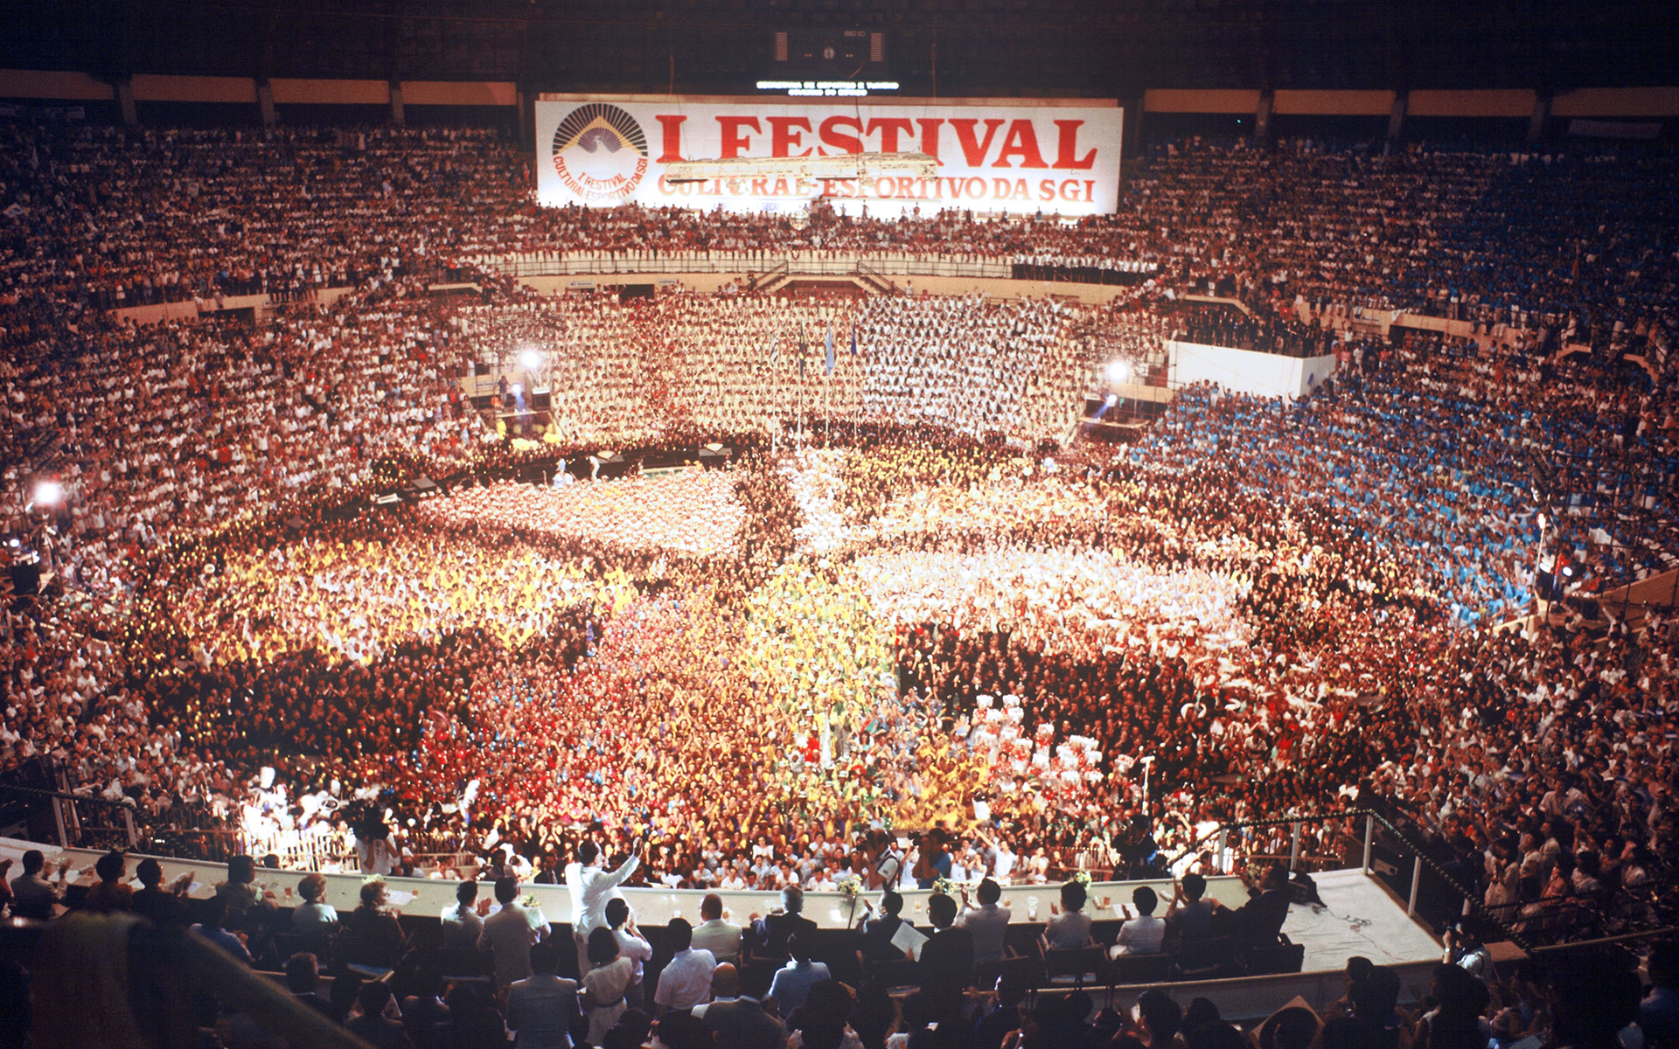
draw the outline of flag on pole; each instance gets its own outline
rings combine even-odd
[[[857,331],[854,323],[851,330],[850,349],[850,355],[855,356],[858,352]]]
[[[779,359],[779,331],[772,333],[771,350],[769,360],[772,365]]]
[[[835,367],[835,360],[832,324],[830,320],[828,327],[825,346],[825,374],[831,376]]]

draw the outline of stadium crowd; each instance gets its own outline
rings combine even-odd
[[[628,261],[685,253],[768,262],[787,254],[1022,260],[1047,257],[1152,270],[1145,297],[1208,291],[1259,302],[1284,298],[1314,319],[1349,317],[1368,309],[1453,314],[1494,329],[1573,334],[1595,346],[1669,342],[1676,319],[1662,290],[1678,264],[1652,233],[1672,226],[1671,157],[1562,150],[1544,154],[1409,147],[1396,152],[1289,139],[1268,148],[1198,138],[1152,146],[1129,175],[1119,212],[1063,224],[1043,217],[993,222],[953,208],[903,220],[869,220],[817,208],[807,224],[786,216],[629,207],[603,211],[534,208],[526,161],[495,134],[467,129],[257,130],[124,129],[9,121],[5,132],[6,285],[22,297],[70,309],[276,290],[290,294],[388,279],[423,259],[605,252]]]
[[[1116,217],[991,223],[951,212],[902,222],[649,211],[536,210],[521,160],[490,135],[460,131],[254,132],[39,127],[1,123],[4,531],[50,581],[5,611],[0,767],[52,760],[79,792],[132,806],[163,827],[226,820],[286,855],[347,866],[354,800],[391,808],[407,856],[511,849],[531,872],[558,870],[590,832],[620,853],[651,837],[640,881],[690,887],[889,887],[933,867],[956,881],[1037,881],[1127,866],[1126,829],[1145,814],[1161,863],[1220,820],[1390,805],[1512,927],[1551,934],[1630,928],[1671,907],[1677,625],[1663,612],[1579,600],[1669,565],[1676,414],[1665,377],[1673,265],[1669,160],[1183,144],[1145,157]],[[796,304],[754,295],[542,298],[464,260],[561,251],[887,254],[1014,259],[1054,252],[1159,265],[1115,307],[902,296]],[[1481,339],[1401,336],[1294,404],[1188,388],[1144,439],[1111,460],[1086,446],[1048,457],[996,439],[1063,437],[1113,340],[1152,353],[1178,295],[1237,297],[1313,338],[1362,311],[1423,310],[1477,321]],[[383,516],[344,509],[420,473],[502,481],[521,463],[715,437],[752,449],[728,474],[571,483],[556,491],[481,484]],[[467,365],[519,354],[537,346],[555,402],[540,443],[516,448],[471,402]],[[1576,595],[1526,632],[1492,632],[1567,568]],[[210,315],[139,326],[102,309],[189,299]],[[298,302],[254,321],[209,312],[219,299],[259,292]],[[779,455],[801,401],[819,431],[826,448]],[[464,308],[427,293],[442,272],[472,277],[480,297]],[[899,849],[895,832],[943,823],[949,840]],[[567,506],[613,507],[609,527]],[[1352,836],[1330,819],[1319,852]]]

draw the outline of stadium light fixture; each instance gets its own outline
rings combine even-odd
[[[41,506],[52,505],[61,501],[63,497],[63,487],[55,481],[43,481],[37,485],[34,494],[34,503]]]
[[[1131,371],[1129,363],[1123,360],[1115,360],[1108,364],[1106,370],[1106,377],[1112,383],[1124,383],[1129,379]]]
[[[541,367],[543,360],[542,354],[534,348],[527,348],[520,354],[520,361],[525,370],[534,371]]]

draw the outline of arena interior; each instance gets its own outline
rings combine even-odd
[[[1679,520],[1679,15],[1671,5],[1210,0],[575,0],[65,3],[0,14],[0,550],[0,672],[0,1046],[963,1049],[1661,1049],[1679,1046]]]

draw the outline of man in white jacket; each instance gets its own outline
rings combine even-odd
[[[577,861],[567,866],[565,873],[573,904],[573,934],[577,952],[580,976],[587,974],[592,967],[587,959],[587,942],[589,933],[595,928],[608,926],[605,911],[609,900],[623,898],[619,886],[639,867],[644,841],[638,841],[627,860],[616,870],[607,873],[600,867],[600,847],[591,840],[586,840],[577,847]]]

